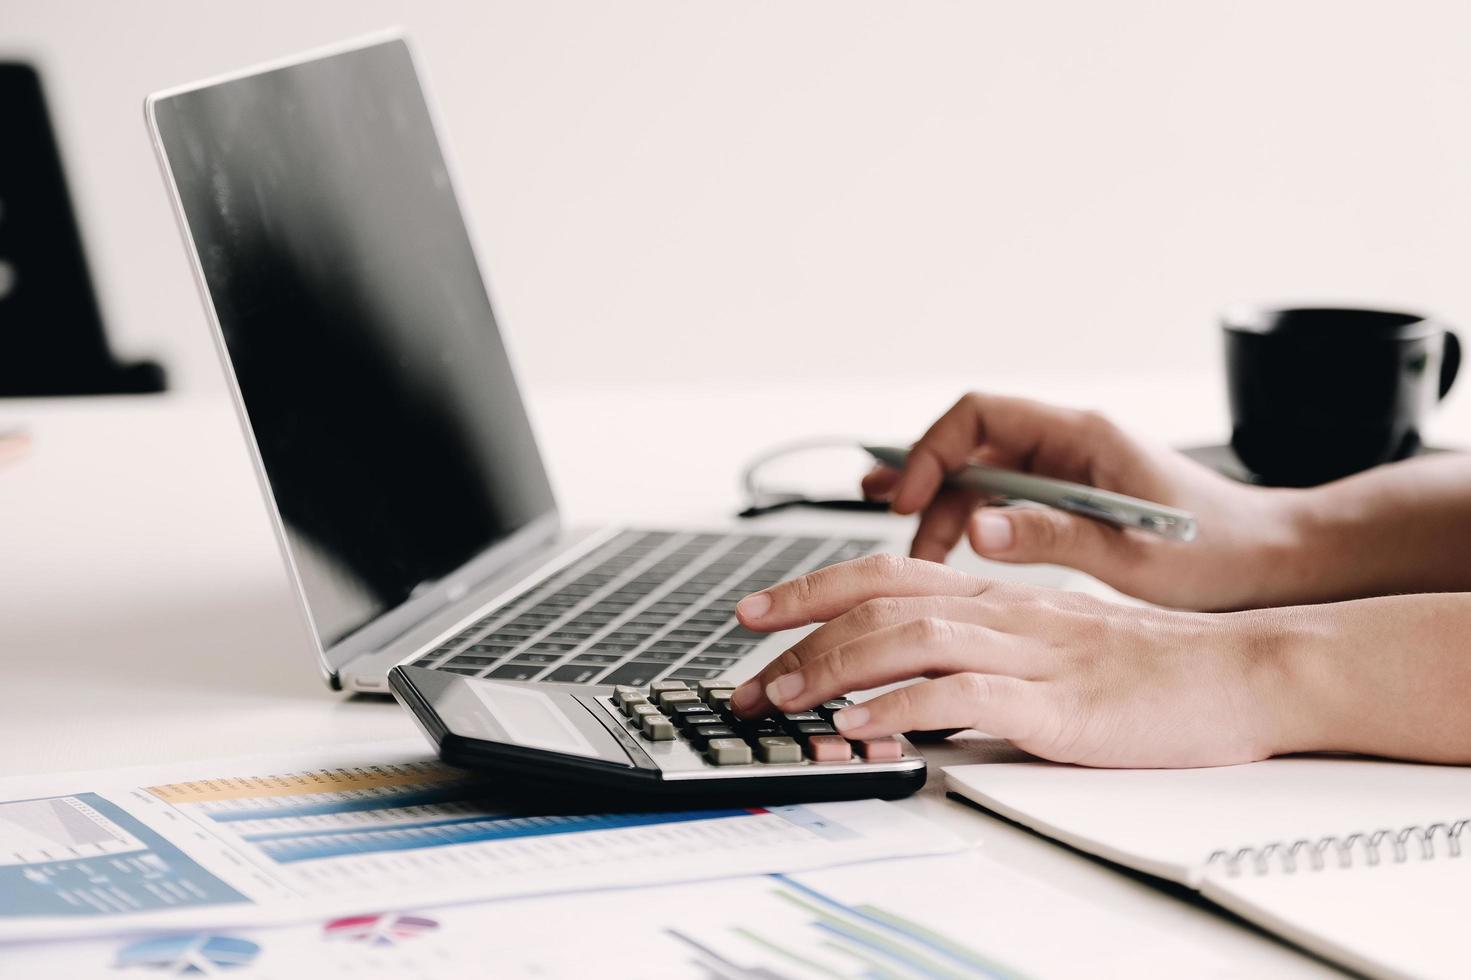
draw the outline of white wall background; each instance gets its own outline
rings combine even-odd
[[[990,373],[1005,370],[1201,369],[1218,358],[1213,316],[1227,302],[1256,298],[1312,298],[1425,306],[1471,327],[1471,6],[1453,2],[949,2],[884,0],[400,2],[386,0],[79,2],[0,0],[0,51],[41,57],[117,346],[163,356],[184,389],[217,389],[220,376],[141,119],[144,93],[397,22],[416,37],[513,345],[530,386],[694,377]]]

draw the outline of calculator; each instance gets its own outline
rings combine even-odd
[[[836,733],[831,715],[851,702],[840,698],[808,711],[751,720],[737,718],[729,707],[733,684],[719,681],[657,681],[648,686],[586,687],[506,683],[401,664],[388,673],[392,693],[409,710],[444,762],[459,767],[514,776],[532,788],[597,791],[613,800],[640,805],[767,805],[863,798],[896,799],[916,792],[926,782],[926,762],[902,736],[852,742]]]

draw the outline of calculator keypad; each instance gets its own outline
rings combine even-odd
[[[852,703],[846,698],[834,699],[814,709],[749,720],[736,717],[730,706],[732,689],[728,682],[700,681],[696,691],[679,681],[659,681],[647,688],[617,685],[610,700],[645,741],[655,743],[682,742],[701,755],[706,765],[717,767],[838,763],[894,761],[904,758],[902,742],[892,738],[853,742],[840,736],[832,724],[833,714]]]

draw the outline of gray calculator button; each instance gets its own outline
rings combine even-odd
[[[752,760],[751,748],[742,740],[738,738],[714,738],[709,740],[706,747],[706,755],[710,762],[717,766],[750,764]]]
[[[802,749],[795,739],[788,737],[762,737],[757,739],[757,750],[762,762],[771,764],[794,763],[801,763],[803,756]]]
[[[698,692],[707,699],[715,692],[720,691],[724,692],[728,695],[733,689],[734,685],[727,681],[709,680],[700,680],[697,685]]]
[[[699,703],[699,695],[687,689],[664,691],[655,693],[655,699],[661,707],[668,707],[673,704],[682,703]]]
[[[631,706],[630,718],[635,722],[641,725],[642,719],[647,716],[660,714],[658,708],[651,704],[644,703]]]
[[[675,729],[673,723],[662,715],[655,713],[643,715],[641,727],[642,734],[651,741],[660,741],[673,740],[675,736]]]
[[[633,709],[638,706],[648,704],[648,699],[641,693],[635,693],[622,695],[620,702],[623,712],[631,718],[634,713]]]
[[[656,696],[663,692],[688,690],[688,685],[682,681],[672,680],[657,681],[650,685],[650,693]]]

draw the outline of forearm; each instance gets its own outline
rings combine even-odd
[[[1460,454],[1416,459],[1383,467],[1312,490],[1280,492],[1293,517],[1297,539],[1294,557],[1277,565],[1283,601],[1319,601],[1406,592],[1471,591],[1471,457]]]
[[[1450,764],[1471,764],[1471,593],[1395,596],[1322,605],[1234,614],[1259,618],[1257,635],[1265,637],[1257,663],[1260,696],[1268,702],[1273,723],[1271,754],[1307,751],[1340,751]]]

